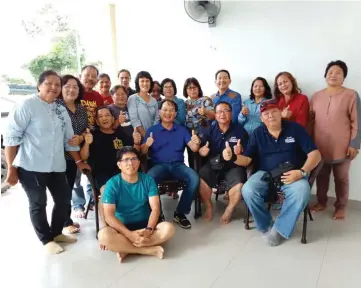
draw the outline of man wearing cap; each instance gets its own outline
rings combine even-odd
[[[258,160],[256,164],[258,171],[249,178],[242,188],[242,195],[254,218],[257,229],[261,232],[264,239],[270,246],[276,246],[284,239],[289,239],[292,234],[299,215],[303,211],[309,200],[310,194],[310,187],[308,181],[308,177],[311,171],[317,166],[321,159],[321,155],[317,149],[312,139],[303,127],[297,123],[282,120],[281,114],[276,98],[262,102],[260,109],[262,122],[265,124],[257,128],[251,136],[243,156],[239,154],[238,158],[243,166],[249,165],[254,158]],[[285,162],[289,162],[294,166],[292,170],[285,172],[281,178],[282,185],[280,189],[285,195],[285,199],[280,214],[274,223],[269,211],[264,207],[264,200],[267,196],[269,192],[269,183],[261,179],[266,172],[270,172]]]

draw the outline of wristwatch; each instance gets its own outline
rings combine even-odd
[[[309,176],[309,173],[302,169],[300,169],[303,179],[304,178]]]
[[[152,227],[146,227],[145,230],[148,230],[152,232],[153,234],[154,230]]]

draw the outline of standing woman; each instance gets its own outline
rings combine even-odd
[[[250,98],[244,101],[241,112],[238,117],[238,123],[242,125],[248,133],[249,135],[257,128],[262,124],[260,116],[260,108],[261,104],[264,100],[271,99],[272,97],[271,89],[268,83],[265,78],[261,77],[257,77],[257,78],[253,80],[251,87],[250,94]]]
[[[65,108],[55,102],[61,91],[61,77],[55,72],[51,70],[41,73],[38,82],[38,94],[27,99],[9,114],[9,123],[4,138],[6,159],[9,169],[6,181],[11,185],[15,185],[19,180],[29,199],[30,216],[35,232],[49,254],[57,254],[65,251],[57,242],[75,242],[76,238],[62,234],[63,226],[68,217],[68,212],[71,196],[71,191],[65,175],[66,165],[64,150],[69,152],[80,170],[91,167],[81,161],[78,146],[73,146],[73,131],[70,118]],[[47,197],[46,191],[48,187],[54,202],[51,225],[48,224],[46,211]]]
[[[160,105],[163,99],[162,98],[160,92],[161,86],[159,82],[157,81],[153,81],[153,89],[151,93],[151,96],[155,99],[156,99],[158,104],[158,108],[160,109]]]
[[[282,112],[282,117],[283,119],[299,123],[301,125],[306,128],[308,124],[309,106],[309,102],[307,96],[301,94],[301,89],[298,87],[296,79],[288,72],[281,72],[275,77],[274,90],[274,95],[279,102],[279,107]]]
[[[326,68],[324,76],[327,84],[326,88],[315,93],[311,99],[311,130],[317,146],[322,155],[325,163],[317,178],[317,195],[318,203],[311,208],[315,211],[320,211],[325,209],[327,204],[329,185],[331,170],[333,171],[336,195],[335,210],[333,217],[334,220],[340,220],[345,218],[345,209],[348,201],[349,189],[349,171],[351,162],[359,153],[361,138],[361,106],[359,94],[355,90],[344,87],[343,84],[348,72],[348,68],[345,62],[338,60],[329,63]]]
[[[138,131],[144,139],[147,129],[159,122],[159,112],[157,100],[150,96],[150,92],[152,91],[153,87],[153,80],[149,72],[142,71],[137,74],[135,81],[136,90],[136,94],[131,95],[128,99],[128,111],[131,123],[134,129]]]
[[[161,94],[164,95],[165,99],[171,100],[175,102],[178,106],[178,110],[176,118],[174,122],[177,124],[183,125],[185,124],[186,114],[186,109],[184,100],[181,99],[176,96],[177,92],[177,88],[175,83],[173,79],[167,78],[166,78],[162,81],[161,86]]]
[[[64,107],[69,115],[74,133],[73,137],[72,137],[74,144],[78,146],[82,144],[84,140],[84,135],[83,135],[88,127],[88,120],[87,111],[81,104],[81,100],[84,95],[84,89],[79,79],[71,75],[66,75],[62,77],[62,84],[61,97],[55,101]],[[72,156],[67,152],[65,152],[66,166],[66,172],[67,181],[71,189],[73,189],[77,174],[80,173],[76,165]],[[71,234],[79,232],[80,228],[79,224],[72,221],[71,216],[71,205],[69,205],[68,218],[65,222],[64,227],[67,233]],[[74,189],[73,192],[73,204],[78,199],[79,195],[75,194],[79,191]],[[78,209],[76,206],[74,210]]]
[[[113,103],[113,101],[112,96],[110,92],[111,84],[110,76],[109,75],[105,73],[101,73],[98,77],[98,82],[99,92],[103,99],[104,103],[104,105],[109,105]]]

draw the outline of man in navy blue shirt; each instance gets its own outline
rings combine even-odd
[[[308,203],[310,195],[310,187],[308,181],[308,177],[311,171],[317,166],[321,159],[321,156],[310,136],[302,126],[295,122],[282,121],[281,116],[281,112],[276,99],[263,101],[260,108],[261,114],[261,120],[265,124],[256,129],[251,136],[248,144],[243,156],[239,156],[243,165],[248,166],[254,159],[258,159],[257,164],[258,172],[252,175],[245,184],[242,189],[242,195],[254,218],[258,230],[261,231],[266,242],[271,246],[275,246],[279,244],[283,238],[288,239],[291,237],[297,220],[300,214]],[[270,212],[264,207],[264,198],[267,196],[269,188],[268,182],[261,180],[264,174],[273,170],[286,162],[292,162],[294,169],[286,172],[281,176],[282,185],[280,189],[285,194],[285,198],[281,211],[274,224]]]
[[[200,155],[204,157],[208,156],[208,161],[200,170],[200,193],[206,208],[204,219],[208,221],[212,220],[212,204],[211,200],[212,190],[219,180],[218,178],[222,175],[225,180],[229,198],[229,203],[221,219],[221,224],[229,224],[232,214],[237,204],[241,198],[241,189],[246,180],[245,168],[239,165],[238,160],[238,156],[241,152],[242,148],[246,147],[248,139],[248,134],[241,124],[232,123],[232,107],[229,103],[221,101],[216,104],[215,109],[215,117],[216,121],[213,122],[208,132],[202,140],[204,145],[199,151]]]
[[[184,126],[174,123],[177,113],[178,108],[176,103],[171,100],[162,100],[160,107],[160,116],[161,122],[148,129],[144,138],[145,142],[141,149],[143,154],[147,154],[149,149],[151,160],[154,165],[147,173],[153,177],[156,183],[158,184],[165,180],[174,179],[185,182],[185,186],[174,215],[173,221],[177,223],[183,228],[191,228],[191,224],[185,215],[190,213],[191,205],[199,185],[199,176],[195,171],[184,164],[184,152],[186,145],[194,152],[199,151],[200,140],[193,131],[191,136],[189,132]]]

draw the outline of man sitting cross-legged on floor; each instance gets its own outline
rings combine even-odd
[[[111,178],[106,184],[102,197],[105,221],[108,226],[100,230],[98,234],[100,245],[111,251],[116,252],[120,262],[129,254],[135,254],[152,255],[162,259],[164,250],[160,245],[170,239],[174,234],[175,229],[172,223],[166,222],[158,223],[160,212],[160,202],[156,185],[152,177],[138,171],[140,163],[138,151],[135,148],[127,146],[120,149],[119,154],[118,167],[122,172]]]
[[[243,156],[238,156],[245,166],[249,165],[253,160],[258,159],[257,164],[258,172],[252,175],[245,184],[242,189],[242,195],[254,218],[257,229],[262,232],[264,240],[271,246],[275,246],[281,243],[282,238],[289,239],[292,234],[298,218],[300,214],[308,203],[310,195],[310,187],[308,181],[308,177],[311,171],[317,166],[321,159],[321,155],[317,149],[310,136],[300,124],[294,122],[282,121],[281,111],[278,106],[277,100],[273,99],[262,102],[260,107],[261,119],[265,125],[258,127],[251,136]],[[280,189],[286,196],[279,215],[274,224],[271,217],[270,212],[266,209],[264,201],[269,193],[269,182],[262,180],[266,172],[274,171],[281,168],[280,164],[287,163],[292,164],[293,168],[281,176],[282,185]]]
[[[248,139],[248,135],[243,126],[237,123],[232,123],[232,107],[228,102],[217,102],[215,109],[216,121],[213,122],[208,133],[206,133],[202,139],[204,146],[200,148],[199,153],[202,157],[208,156],[208,161],[200,170],[200,193],[203,201],[206,207],[206,211],[204,217],[205,220],[212,220],[212,203],[211,201],[212,189],[217,183],[219,177],[222,173],[227,185],[226,189],[229,195],[229,203],[221,219],[221,224],[229,224],[232,214],[237,204],[241,198],[241,189],[246,180],[245,168],[238,164],[238,155],[242,153],[242,147],[246,147]]]
[[[152,176],[157,184],[165,180],[174,179],[185,182],[185,187],[183,191],[174,215],[173,221],[179,224],[181,227],[186,229],[191,228],[191,222],[184,216],[190,212],[192,203],[199,185],[199,176],[195,171],[184,164],[184,152],[186,145],[194,152],[199,151],[200,140],[193,131],[191,136],[189,132],[184,126],[174,123],[177,113],[177,105],[174,101],[166,99],[161,102],[160,109],[160,113],[161,123],[153,126],[148,129],[145,136],[145,142],[141,148],[142,154],[147,154],[149,148],[150,150],[151,161],[155,165],[149,170],[148,175]]]

